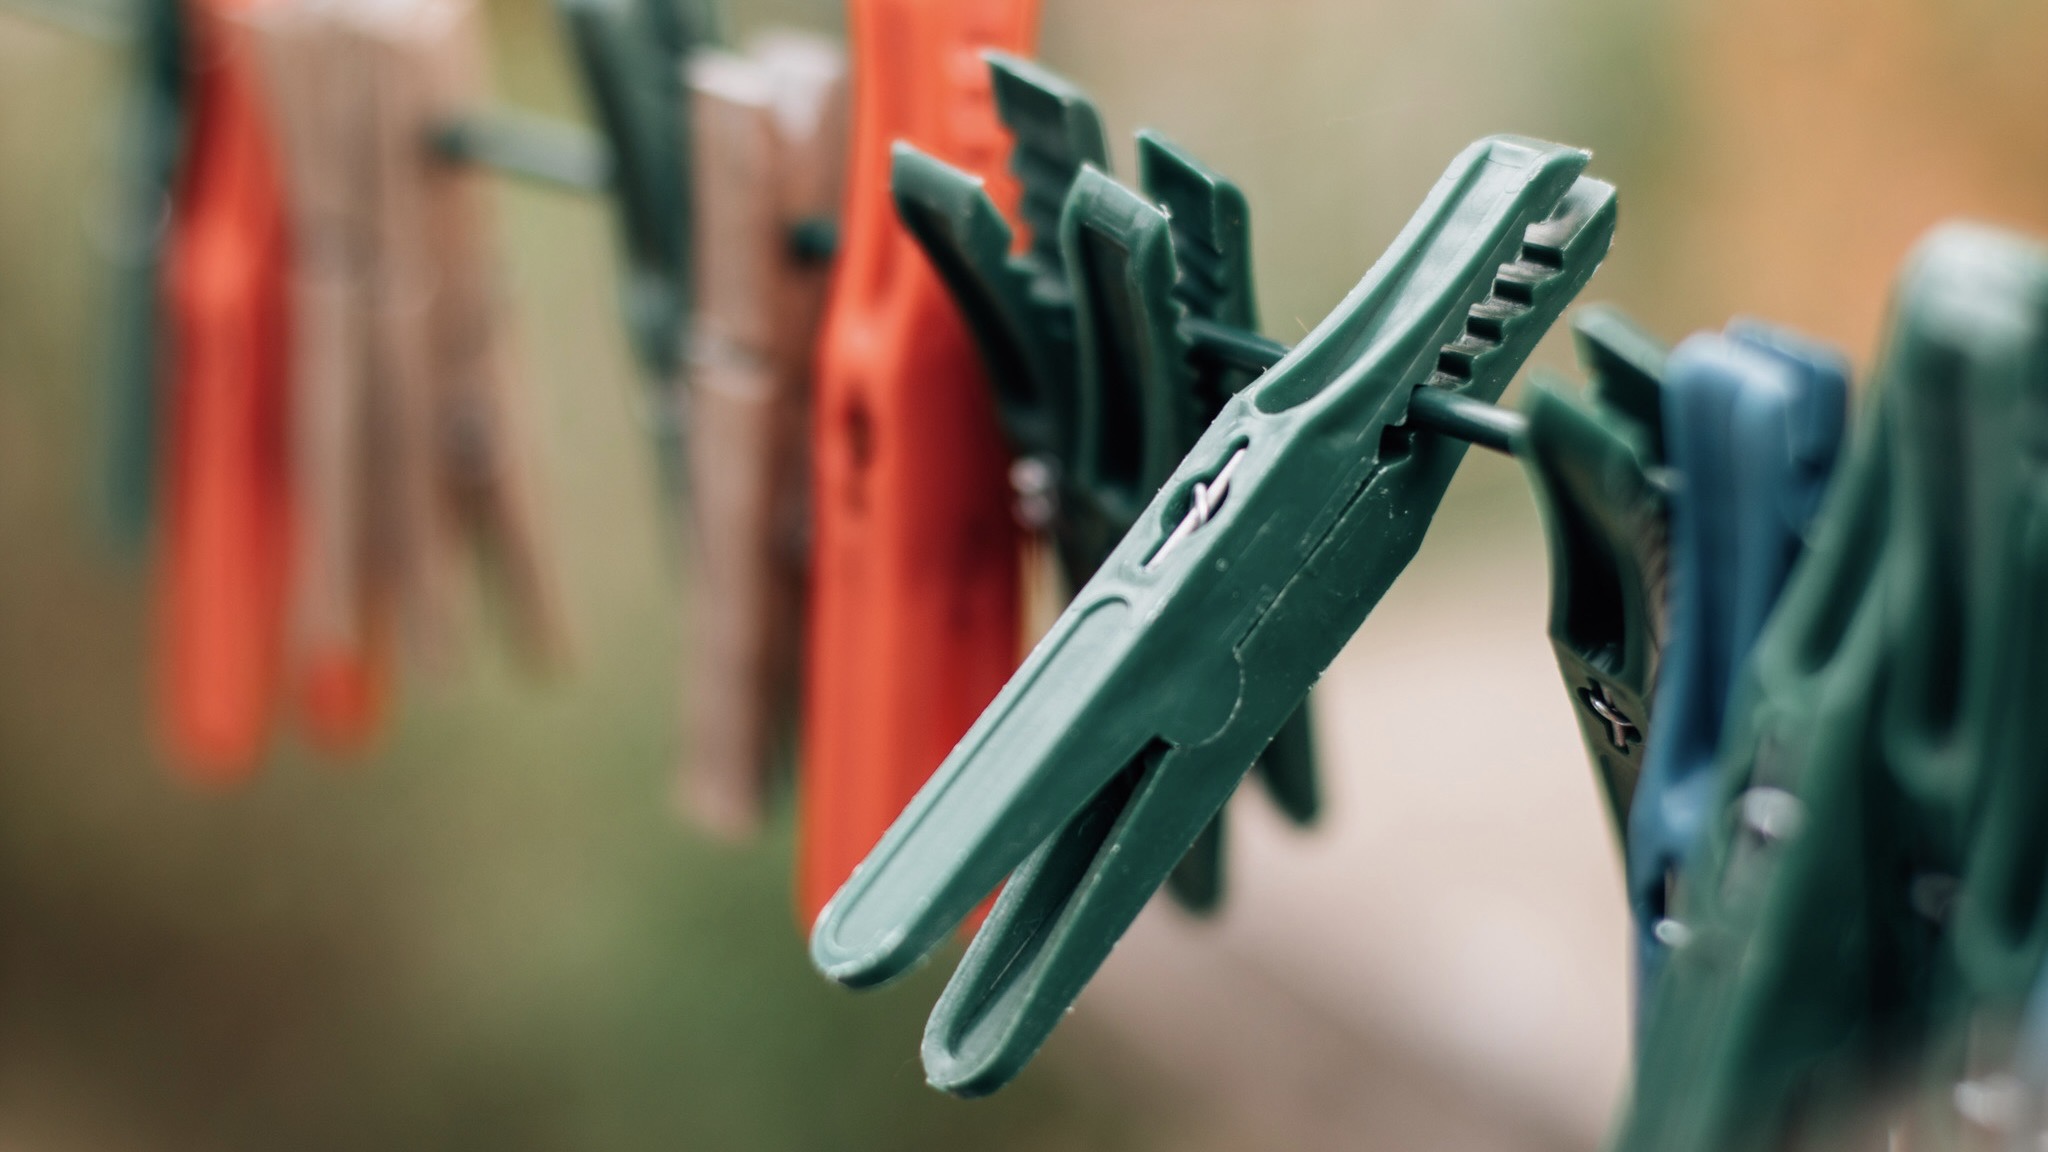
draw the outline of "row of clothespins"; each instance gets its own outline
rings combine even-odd
[[[1847,359],[1779,326],[1743,320],[1667,349],[1608,307],[1584,308],[1570,321],[1590,388],[1538,376],[1515,412],[1493,404],[1605,255],[1615,226],[1615,189],[1584,174],[1585,152],[1522,138],[1490,137],[1460,155],[1358,288],[1292,350],[1257,332],[1245,200],[1229,182],[1156,134],[1140,134],[1135,187],[1110,176],[1099,115],[1073,86],[1021,60],[991,56],[992,90],[1021,188],[1014,215],[964,158],[933,157],[910,120],[857,123],[850,233],[889,139],[892,206],[963,320],[1004,429],[1011,514],[1056,554],[1073,600],[815,921],[810,951],[821,972],[854,988],[892,980],[989,908],[929,1020],[922,1056],[933,1084],[964,1096],[996,1090],[1030,1060],[1153,893],[1165,887],[1199,910],[1220,898],[1219,814],[1254,768],[1287,813],[1314,818],[1314,767],[1302,714],[1312,685],[1412,557],[1468,444],[1518,456],[1544,513],[1552,558],[1551,641],[1622,851],[1636,933],[1639,1066],[1616,1147],[1714,1150],[1887,1141],[1894,1147],[2039,1146],[2048,1098],[2048,784],[2034,740],[2048,641],[2034,607],[2048,583],[2048,247],[2007,231],[1957,223],[1932,232],[1904,267],[1865,412],[1850,436]],[[876,469],[925,449],[924,428],[876,418],[886,402],[834,387],[831,335],[862,284],[850,262],[829,310],[818,425],[817,586],[878,561],[828,471],[835,442]],[[830,648],[813,649],[809,736],[833,699],[887,707],[886,687],[833,680]],[[916,62],[857,54],[856,86],[885,59],[899,84]],[[887,25],[856,5],[855,42]],[[929,61],[934,86],[952,79],[941,52]],[[820,594],[815,639],[836,619]]]
[[[2022,1133],[2048,1071],[2048,1034],[2018,1031],[2048,940],[2048,794],[2030,770],[2032,677],[2048,647],[2034,622],[2035,460],[2048,438],[2048,252],[2015,235],[1958,225],[1935,232],[1907,266],[1865,417],[1850,437],[1846,360],[1796,333],[1748,321],[1665,348],[1611,308],[1583,308],[1570,321],[1590,388],[1539,378],[1518,411],[1494,403],[1606,256],[1617,197],[1574,148],[1494,136],[1463,152],[1358,287],[1294,349],[1259,332],[1246,200],[1231,182],[1155,132],[1140,134],[1133,182],[1112,176],[1102,121],[1082,91],[1024,59],[1036,12],[1027,0],[854,0],[851,133],[842,134],[840,65],[815,41],[660,65],[668,80],[624,82],[600,51],[589,0],[569,6],[607,143],[622,218],[629,320],[690,508],[700,556],[689,798],[709,824],[744,831],[771,803],[778,740],[798,734],[799,906],[819,969],[852,987],[890,980],[985,914],[929,1025],[923,1055],[933,1084],[968,1096],[998,1089],[1028,1062],[1156,890],[1207,910],[1223,897],[1221,810],[1247,772],[1300,824],[1319,808],[1308,692],[1415,552],[1468,444],[1519,457],[1545,515],[1553,563],[1550,638],[1623,854],[1637,934],[1640,1064],[1619,1147],[1736,1149],[1870,1126],[1943,1147],[1967,1124]],[[198,71],[165,252],[179,373],[227,282],[242,317],[270,308],[296,351],[325,322],[309,244],[211,281],[188,252],[212,199],[271,196],[269,244],[307,235],[290,175],[320,165],[366,181],[334,214],[370,213],[348,274],[394,277],[357,304],[367,383],[314,390],[362,406],[361,466],[294,402],[266,440],[233,423],[269,411],[248,396],[209,419],[182,374],[173,381],[163,499],[171,677],[203,684],[175,625],[205,605],[266,603],[201,545],[225,523],[293,562],[261,595],[296,606],[322,539],[303,514],[346,476],[368,580],[347,595],[341,683],[361,684],[383,620],[436,620],[399,499],[377,504],[402,444],[437,516],[417,538],[483,541],[533,638],[559,635],[493,332],[501,325],[478,276],[437,273],[431,307],[465,310],[453,328],[422,321],[403,261],[473,260],[473,175],[444,157],[476,98],[474,48],[448,49],[447,86],[246,68],[236,114],[219,78],[237,42],[257,64],[291,50],[290,28],[474,28],[456,0],[206,0]],[[401,105],[380,168],[282,146],[271,191],[201,146],[264,105],[313,121],[323,86],[353,83]],[[1019,667],[1034,586],[1070,600]],[[303,677],[319,611],[278,610]],[[204,501],[292,495],[291,514]],[[409,322],[416,377],[389,377]],[[246,245],[247,208],[217,208]]]
[[[807,349],[829,258],[844,128],[844,66],[835,44],[795,33],[765,37],[744,54],[709,47],[701,16],[662,0],[562,0],[560,21],[600,131],[591,132],[490,106],[481,12],[473,0],[141,0],[133,10],[137,73],[129,116],[122,258],[110,303],[110,458],[114,519],[125,536],[150,539],[156,620],[155,714],[170,759],[193,777],[221,783],[245,778],[263,759],[280,716],[292,716],[317,749],[359,753],[382,727],[400,665],[452,666],[474,599],[464,568],[477,562],[527,664],[558,669],[569,648],[510,315],[502,296],[487,176],[494,170],[609,199],[616,209],[626,331],[649,386],[643,408],[668,490],[681,491],[685,359],[702,385],[702,465],[755,448],[747,401],[764,370],[782,392],[807,373]],[[692,275],[713,279],[690,334]],[[802,433],[778,401],[782,441]],[[702,258],[692,262],[692,193]],[[766,239],[769,218],[799,223]],[[721,469],[704,490],[730,488]]]

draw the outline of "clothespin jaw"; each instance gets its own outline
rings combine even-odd
[[[2019,402],[2038,382],[2048,333],[2048,252],[1987,229],[1950,226],[1926,239],[1906,268],[1866,425],[1825,502],[1814,540],[1757,643],[1733,699],[1718,762],[1718,812],[1691,868],[1683,934],[1648,1009],[1635,1097],[1615,1146],[1625,1152],[1771,1147],[1787,1129],[1846,1109],[1843,1096],[1871,1090],[1873,1070],[1926,1042],[1940,949],[1980,774],[2020,692],[2043,690],[2001,673],[2023,643],[2013,624],[2040,587],[2012,580],[2014,551],[2028,546],[2006,517],[2019,506],[2014,432],[2041,417]]]
[[[1022,57],[994,51],[982,55],[991,70],[992,88],[998,116],[1014,137],[1010,166],[1020,185],[1019,214],[1027,229],[1030,248],[1025,266],[1033,273],[1033,289],[1050,301],[1062,300],[1067,289],[1060,225],[1068,193],[1085,165],[1108,171],[1108,147],[1099,112],[1084,92],[1060,76]]]
[[[1735,679],[1799,556],[1835,464],[1844,432],[1848,391],[1847,363],[1830,348],[1759,323],[1736,323],[1724,334],[1704,333],[1685,340],[1668,360],[1662,428],[1672,485],[1666,634],[1654,705],[1658,723],[1628,815],[1626,843],[1630,897],[1638,934],[1638,1002],[1648,1002],[1670,946],[1660,937],[1683,882],[1683,868],[1703,830],[1714,799],[1712,769]]]
[[[892,147],[891,188],[898,214],[943,281],[979,348],[1006,435],[1017,454],[1057,463],[1069,451],[1073,416],[1070,340],[1060,339],[1069,329],[1047,313],[1066,304],[1048,302],[1032,293],[1035,276],[1024,259],[1012,255],[1013,233],[980,179],[900,141]]]
[[[968,1096],[999,1088],[1029,1059],[1148,899],[1229,796],[1241,777],[1411,556],[1462,455],[1463,445],[1400,427],[1412,394],[1421,386],[1492,399],[1604,256],[1614,223],[1612,188],[1582,176],[1586,153],[1519,138],[1493,137],[1466,149],[1363,283],[1304,342],[1258,382],[1230,401],[1093,579],[817,921],[812,959],[831,978],[859,987],[890,980],[924,956],[990,891],[1015,872],[927,1027],[925,1063],[933,1084]]]
[[[1589,404],[1580,403],[1555,385],[1538,380],[1524,404],[1528,420],[1518,449],[1545,517],[1552,570],[1549,634],[1618,837],[1625,830],[1650,724],[1649,707],[1660,643],[1665,547],[1665,491],[1653,477],[1660,406],[1661,348],[1612,310],[1588,309],[1573,327],[1585,363],[1596,379]]]
[[[1107,146],[1099,115],[1085,95],[1063,79],[1023,59],[1000,52],[986,52],[998,116],[1014,136],[1011,163],[1021,187],[1020,212],[1028,232],[1026,249],[1013,253],[1013,232],[979,178],[903,143],[892,151],[892,192],[900,216],[945,283],[981,351],[1007,437],[1018,455],[1037,459],[1055,469],[1073,454],[1075,435],[1073,302],[1060,237],[1060,219],[1069,190],[1085,165],[1107,168]]]
[[[680,64],[689,44],[669,42],[688,30],[665,0],[557,0],[592,110],[610,150],[610,183],[626,269],[623,304],[636,358],[657,392],[653,417],[657,428],[669,429],[677,417],[672,393],[679,381],[685,320],[689,309],[689,198],[686,99]]]

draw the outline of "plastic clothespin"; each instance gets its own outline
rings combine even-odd
[[[1834,468],[1846,426],[1848,363],[1830,348],[1763,324],[1738,321],[1724,334],[1698,334],[1679,345],[1664,370],[1663,446],[1671,476],[1667,630],[1655,699],[1656,737],[1647,744],[1640,785],[1627,812],[1626,858],[1638,946],[1637,998],[1649,1001],[1670,945],[1657,933],[1683,881],[1684,867],[1705,827],[1714,799],[1713,767],[1736,677],[1804,548],[1809,529]]]
[[[2018,708],[2032,708],[2044,687],[2007,674],[2025,643],[2014,616],[2039,595],[2012,561],[2034,545],[2010,524],[2027,469],[2016,467],[2021,430],[2040,427],[2041,352],[2048,343],[2048,252],[1986,228],[1947,226],[1922,243],[1903,276],[1884,360],[1863,430],[1821,513],[1812,550],[1795,571],[1733,694],[1718,767],[1720,808],[1690,870],[1681,946],[1674,948],[1646,1019],[1635,1091],[1615,1147],[1676,1152],[1771,1146],[1795,1127],[1815,1135],[1884,1117],[1872,1103],[1891,1086],[1891,1059],[1924,1048],[1932,1025],[1942,936],[1960,910],[1955,900],[1982,779]]]
[[[1525,405],[1527,421],[1517,444],[1546,523],[1552,572],[1549,635],[1617,836],[1626,825],[1650,727],[1650,696],[1663,637],[1667,494],[1659,478],[1664,349],[1615,310],[1595,306],[1576,314],[1573,331],[1594,385],[1585,403],[1540,380],[1531,387]]]
[[[1026,51],[1037,18],[1034,0],[855,0],[850,7],[855,98],[842,240],[822,332],[813,428],[813,555],[799,797],[799,910],[808,924],[950,750],[1015,667],[1019,645],[1018,534],[1010,509],[1006,451],[973,346],[940,280],[897,220],[890,196],[890,145],[901,139],[1008,189],[999,178],[1005,143],[978,53],[988,49]]]
[[[698,623],[686,677],[692,694],[682,795],[691,814],[708,829],[731,837],[756,830],[766,808],[776,745],[794,703],[806,561],[809,406],[818,322],[823,310],[828,265],[792,242],[794,230],[806,221],[830,217],[839,204],[846,126],[845,62],[836,44],[796,32],[756,39],[745,53],[703,51],[690,63],[696,283],[690,347],[689,486],[699,558],[691,599]]]
[[[408,649],[430,666],[451,667],[468,592],[465,561],[487,558],[520,654],[538,669],[556,667],[566,658],[567,630],[532,471],[527,413],[513,374],[508,317],[499,308],[486,177],[477,168],[437,163],[422,141],[485,99],[481,13],[475,1],[375,0],[357,5],[347,21],[364,63],[356,78],[376,91],[372,138],[375,206],[369,250],[369,328],[376,365],[369,423],[373,459],[368,538],[384,549],[370,561],[395,584]]]
[[[123,133],[121,203],[112,276],[111,323],[104,367],[110,417],[107,468],[109,519],[118,540],[139,547],[150,529],[159,478],[161,429],[159,387],[167,349],[161,339],[163,256],[172,187],[184,141],[188,84],[182,0],[137,0],[133,16],[132,69]]]
[[[1109,178],[1101,117],[1078,87],[1028,62],[992,53],[989,58],[998,108],[1015,141],[1011,165],[1024,187],[1021,209],[1031,243],[1015,252],[1009,226],[976,178],[905,146],[897,148],[893,184],[899,211],[952,291],[978,342],[1013,449],[1031,467],[1012,474],[1051,478],[1019,494],[1020,519],[1053,533],[1069,588],[1084,586],[1225,400],[1253,374],[1195,358],[1181,327],[1184,316],[1250,331],[1256,326],[1247,212],[1241,192],[1154,134],[1139,134],[1140,181],[1158,205]],[[1286,814],[1303,823],[1313,818],[1318,801],[1306,711],[1291,721],[1259,766]],[[1169,889],[1189,909],[1211,910],[1222,896],[1221,815],[1174,873]]]
[[[374,737],[386,706],[397,631],[395,590],[377,579],[366,544],[371,392],[375,385],[369,322],[375,192],[373,103],[359,78],[370,62],[337,8],[284,1],[251,10],[241,26],[261,57],[267,115],[282,157],[286,207],[291,226],[287,452],[295,515],[286,674],[314,742],[328,751],[358,751]]]
[[[607,184],[614,204],[624,266],[622,301],[633,349],[651,389],[647,416],[655,433],[665,490],[678,492],[684,468],[681,456],[683,342],[690,308],[691,204],[689,91],[684,79],[689,55],[707,36],[696,7],[680,8],[674,0],[557,0],[587,95],[608,148]]]
[[[265,117],[258,60],[236,19],[260,0],[199,0],[186,10],[185,145],[174,183],[164,255],[164,313],[171,331],[161,526],[154,574],[157,641],[156,712],[165,747],[177,770],[201,783],[224,784],[244,778],[254,767],[270,728],[283,653],[292,517],[286,443],[287,225],[279,162]]]
[[[1960,663],[1957,736],[1913,742],[1929,762],[1922,778],[1939,780],[1936,753],[1957,776],[1971,777],[1962,810],[1964,844],[1944,922],[1945,940],[1930,1010],[1934,1031],[1924,1063],[1925,1101],[1944,1106],[1988,1085],[1964,1080],[1994,1060],[2008,1066],[2020,1080],[1987,1086],[2025,1094],[1989,1116],[1963,1117],[2007,1132],[2009,1149],[2039,1148],[2048,1124],[2048,999],[2039,975],[2048,967],[2048,787],[2041,768],[2048,751],[2048,720],[2039,703],[2048,693],[2048,622],[2041,591],[2048,586],[2048,302],[2048,246],[1984,228],[1964,235],[2034,288],[2031,300],[2014,293],[2009,338],[1984,351],[1982,360],[2007,351],[2014,359],[1982,374],[1981,398],[1947,434],[1949,451],[1931,461],[1927,472],[1944,481],[1960,474],[1970,486],[1967,512],[1958,524],[1940,524],[1946,548],[1961,545],[1977,570],[1948,574],[1945,585],[1961,577],[1948,618],[1920,623],[1914,638],[1940,654],[1959,632],[1970,644],[1952,663]],[[1941,1106],[1924,1125],[1943,1136],[1936,1124],[1958,1118]],[[1918,717],[1899,719],[1899,727],[1935,728]]]
[[[934,1012],[923,1047],[927,1076],[937,1087],[968,1096],[1005,1084],[1039,1047],[1113,946],[1416,550],[1465,446],[1403,425],[1418,395],[1437,391],[1493,400],[1605,254],[1614,222],[1612,188],[1582,175],[1586,153],[1531,140],[1497,136],[1471,146],[1457,159],[1386,254],[1344,302],[1276,367],[1230,401],[1099,571],[819,920],[811,941],[814,964],[837,981],[863,987],[897,977],[924,956],[1006,875],[1011,879]]]

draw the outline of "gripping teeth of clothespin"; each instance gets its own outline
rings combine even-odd
[[[1425,384],[1455,389],[1473,380],[1476,362],[1503,346],[1516,322],[1533,311],[1542,284],[1564,272],[1567,245],[1589,216],[1612,192],[1605,183],[1582,176],[1572,187],[1551,217],[1526,228],[1518,256],[1499,267],[1490,294],[1469,308],[1463,333],[1440,350],[1436,368]]]
[[[1084,92],[1059,76],[1021,58],[995,51],[983,55],[991,70],[993,92],[999,116],[1015,138],[1009,163],[1021,186],[1019,214],[1029,230],[1030,248],[1043,282],[1063,269],[1059,246],[1059,223],[1068,193],[1082,165],[1090,164],[1108,170],[1107,139],[1098,113]]]

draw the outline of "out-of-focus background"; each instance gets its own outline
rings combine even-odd
[[[1619,870],[1543,635],[1548,573],[1536,513],[1513,463],[1474,453],[1423,551],[1317,690],[1331,798],[1320,830],[1287,831],[1254,794],[1236,803],[1229,906],[1212,924],[1151,908],[1032,1070],[994,1100],[962,1104],[922,1087],[917,1037],[951,956],[899,987],[856,999],[811,974],[788,906],[788,820],[755,847],[717,846],[687,830],[670,809],[690,558],[664,538],[614,294],[613,235],[601,204],[503,183],[501,234],[580,646],[574,675],[536,686],[490,651],[454,677],[411,685],[398,722],[369,761],[336,769],[287,746],[252,789],[205,796],[174,783],[149,751],[142,569],[111,544],[98,509],[98,386],[123,52],[0,4],[0,1147],[25,1152],[197,1149],[1165,1149],[1307,1148],[1566,1149],[1595,1147],[1626,1075],[1628,997]],[[1867,367],[1898,260],[1931,222],[1962,213],[2048,232],[2048,7],[2006,0],[1259,0],[1045,0],[1041,56],[1100,100],[1128,171],[1130,130],[1157,126],[1242,183],[1252,200],[1266,328],[1296,339],[1361,275],[1460,145],[1485,132],[1514,131],[1585,145],[1621,194],[1622,230],[1587,299],[1614,299],[1667,340],[1753,312],[1838,342]],[[503,101],[562,117],[583,115],[546,0],[490,0],[494,82]],[[777,22],[837,30],[835,4],[738,0],[735,33]],[[1539,359],[1568,364],[1556,338]]]

